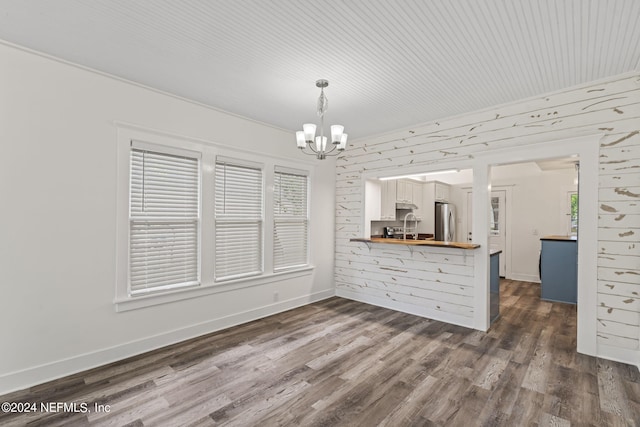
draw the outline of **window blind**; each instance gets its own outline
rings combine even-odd
[[[199,158],[165,153],[136,148],[134,144],[131,149],[130,160],[130,219],[129,242],[129,285],[131,295],[135,295],[197,284],[199,280],[199,243],[198,239],[199,217]]]
[[[285,169],[276,168],[274,179],[274,271],[308,265],[308,177],[305,172],[297,172]]]
[[[262,167],[258,165],[247,164],[219,157],[216,161],[215,181],[215,276],[218,281],[259,274],[263,273],[263,180]]]

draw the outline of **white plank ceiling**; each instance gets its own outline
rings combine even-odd
[[[352,138],[359,138],[538,95],[617,74],[640,70],[640,0],[394,0],[178,0],[1,0],[0,5],[0,39],[285,129],[296,130],[305,122],[316,121],[315,106],[318,93],[314,80],[329,79],[327,123],[342,123]]]

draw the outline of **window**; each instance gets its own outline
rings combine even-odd
[[[129,212],[129,293],[135,295],[199,284],[199,154],[185,151],[167,150],[132,141],[130,155]]]
[[[495,196],[491,196],[490,215],[490,235],[495,236],[500,236],[500,227],[503,225],[499,223],[500,213],[500,208],[499,197]]]
[[[274,181],[274,271],[303,266],[308,264],[308,177],[306,172],[276,167]]]
[[[216,160],[215,181],[215,277],[216,281],[226,280],[261,274],[263,270],[263,181],[262,166],[219,156]]]
[[[117,164],[116,267],[115,309],[119,312],[271,283],[277,280],[309,276],[313,269],[309,260],[309,235],[308,204],[312,169],[284,159],[222,147],[216,144],[139,128],[129,124],[119,124],[118,129]]]
[[[569,192],[569,196],[570,218],[570,235],[577,235],[578,225],[578,196],[577,192]]]

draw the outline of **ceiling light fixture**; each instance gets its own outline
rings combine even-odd
[[[346,147],[348,134],[343,133],[344,127],[341,125],[331,125],[331,137],[332,147],[327,151],[327,138],[324,134],[324,115],[328,108],[328,100],[323,90],[330,84],[327,80],[321,79],[316,81],[316,86],[320,88],[321,92],[317,102],[317,113],[320,118],[320,135],[315,137],[316,129],[316,125],[308,123],[303,125],[303,131],[297,131],[296,134],[297,147],[304,153],[310,155],[315,155],[319,160],[323,160],[329,155],[335,156],[340,154]],[[304,151],[306,149],[312,150],[310,152]],[[336,150],[336,154],[329,154]]]

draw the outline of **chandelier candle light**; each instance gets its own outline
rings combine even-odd
[[[324,134],[324,115],[328,108],[328,101],[323,89],[330,84],[327,80],[321,79],[316,81],[316,86],[322,89],[317,104],[317,113],[320,118],[320,135],[315,137],[316,129],[316,125],[307,123],[303,125],[303,131],[296,131],[297,146],[304,154],[314,155],[320,160],[324,159],[329,155],[335,156],[341,153],[346,147],[348,134],[343,133],[344,127],[340,125],[331,125],[331,139],[332,145],[331,149],[327,151],[327,138]],[[312,152],[306,152],[307,147]],[[329,154],[336,150],[336,154]]]

